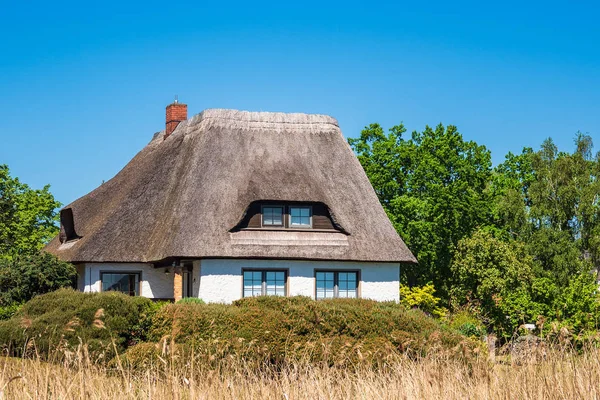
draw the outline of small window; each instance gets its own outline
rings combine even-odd
[[[290,227],[312,227],[312,207],[290,207]]]
[[[316,299],[337,298],[358,298],[358,273],[355,271],[317,271],[315,275],[316,277]]]
[[[283,226],[283,207],[266,207],[266,206],[262,208],[262,226]]]
[[[259,271],[257,270],[245,270],[243,273],[243,296],[248,297],[268,295],[286,296],[286,271],[266,270]]]
[[[132,273],[102,272],[101,277],[102,291],[117,291],[133,296],[139,296],[140,273]]]

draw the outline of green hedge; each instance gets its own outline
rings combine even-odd
[[[14,303],[14,304],[4,306],[0,306],[0,321],[5,320],[7,320],[14,316],[21,308],[22,304],[18,303]]]
[[[129,346],[144,340],[149,329],[152,316],[161,305],[142,297],[131,297],[117,292],[93,293],[83,293],[69,289],[61,289],[54,292],[37,296],[25,304],[10,320],[0,321],[0,344],[9,354],[19,356],[26,355],[30,352],[46,357],[50,354],[71,351],[82,343],[86,345],[92,359],[111,359],[115,351],[122,352]]]
[[[476,347],[476,342],[468,339],[456,332],[444,327],[418,310],[406,310],[402,305],[357,299],[343,299],[316,301],[303,297],[259,297],[240,300],[231,305],[207,304],[180,304],[168,305],[159,310],[154,317],[149,339],[153,341],[187,346],[198,355],[204,355],[206,360],[217,361],[227,358],[233,358],[260,363],[279,364],[291,361],[325,362],[331,365],[349,365],[364,362],[377,363],[403,353],[418,357],[436,353],[465,355]],[[131,364],[140,364],[134,353],[143,353],[134,348],[128,354]],[[160,350],[162,346],[158,345],[154,349]]]

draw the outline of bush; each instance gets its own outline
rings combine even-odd
[[[205,303],[202,299],[193,297],[186,297],[181,299],[175,304],[205,304]]]
[[[22,304],[14,303],[13,304],[4,306],[0,306],[0,321],[10,319],[15,313],[19,311],[22,306]]]
[[[417,357],[435,353],[456,354],[471,350],[476,346],[474,342],[449,329],[417,310],[407,310],[401,305],[394,303],[382,303],[361,299],[343,299],[315,301],[305,297],[257,297],[238,300],[231,305],[213,304],[175,304],[162,307],[155,316],[149,338],[156,342],[175,343],[193,348],[196,355],[205,356],[205,360],[217,363],[223,359],[231,357],[253,362],[259,365],[305,361],[348,366],[363,363],[381,363],[402,353]],[[130,360],[133,365],[140,361]]]
[[[51,292],[60,288],[73,286],[76,278],[76,269],[72,264],[64,262],[52,255],[44,252],[40,252],[35,254],[11,259],[4,259],[0,258],[0,306],[5,305],[10,305],[16,303],[23,303],[40,294]]]
[[[416,286],[411,288],[403,285],[400,288],[400,302],[408,308],[418,308],[431,315],[437,317],[443,317],[447,310],[439,305],[441,299],[435,296],[435,289],[432,283],[429,283],[421,287]]]
[[[38,296],[23,305],[21,309],[9,320],[0,322],[0,343],[11,355],[25,355],[34,350],[43,357],[48,356],[52,350],[72,350],[81,344],[86,346],[94,360],[109,360],[116,352],[124,351],[128,346],[145,340],[152,316],[160,308],[160,304],[155,304],[151,300],[141,297],[132,297],[116,292],[92,293],[83,293],[68,289],[62,289],[54,292]]]
[[[451,314],[447,318],[448,326],[466,336],[480,338],[486,334],[485,326],[481,323],[473,313],[467,309],[463,309]]]

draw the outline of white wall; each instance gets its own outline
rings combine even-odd
[[[322,261],[263,260],[217,259],[207,259],[200,262],[200,283],[198,296],[208,302],[214,302],[229,303],[242,297],[243,285],[242,268],[288,269],[288,292],[289,296],[300,295],[315,298],[315,269],[344,270],[360,270],[361,285],[360,289],[361,297],[382,301],[399,301],[399,263],[373,263]]]
[[[332,270],[360,270],[360,297],[382,301],[399,301],[399,263],[385,263],[318,261],[218,259],[194,260],[193,277],[193,295],[209,302],[229,303],[242,297],[243,289],[242,268],[270,269],[288,269],[288,296],[301,295],[315,298],[315,269]],[[150,298],[173,298],[173,273],[165,274],[165,268],[154,268],[151,264],[137,263],[89,263],[77,266],[78,274],[78,289],[87,292],[101,292],[100,271],[115,271],[141,272],[141,295]]]
[[[78,276],[78,281],[83,283],[78,284],[79,288],[85,292],[101,292],[100,272],[114,271],[141,272],[140,294],[145,297],[152,298],[173,298],[173,273],[165,274],[165,268],[154,268],[152,264],[138,263],[117,263],[113,264],[107,263],[88,263],[83,267],[78,268],[78,274],[81,269],[83,276]]]

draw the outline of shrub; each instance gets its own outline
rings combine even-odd
[[[364,363],[380,363],[402,353],[417,357],[433,353],[456,354],[464,349],[472,350],[476,344],[417,310],[407,310],[401,305],[394,303],[383,303],[362,299],[342,299],[315,301],[305,297],[257,297],[238,300],[231,305],[213,304],[180,304],[168,305],[160,309],[154,317],[149,339],[158,342],[170,342],[190,346],[198,356],[205,356],[205,360],[217,363],[222,359],[232,357],[262,365],[304,361],[348,366]]]
[[[9,305],[4,306],[0,306],[0,321],[9,319],[18,311],[19,311],[22,306],[22,304],[14,303]]]
[[[449,327],[457,331],[466,336],[480,338],[486,334],[486,330],[484,326],[477,318],[472,312],[467,309],[463,309],[447,316],[447,320]]]
[[[117,292],[91,293],[83,293],[68,289],[62,289],[54,292],[38,296],[28,302],[9,320],[0,322],[0,345],[6,348],[12,355],[27,355],[29,349],[34,350],[43,357],[47,356],[52,349],[63,349],[69,351],[81,344],[85,345],[93,358],[106,360],[112,357],[115,351],[120,352],[130,345],[144,340],[153,314],[160,308],[160,304],[154,304],[151,300],[141,297],[131,297]]]
[[[181,299],[175,304],[205,304],[205,303],[202,299],[193,297],[186,297]]]
[[[65,287],[72,287],[75,282],[76,276],[76,272],[75,268],[72,264],[61,261],[53,255],[44,252],[40,252],[32,255],[17,257],[13,259],[4,259],[0,258],[0,305],[10,305],[14,303],[22,303],[28,301],[37,295],[50,292]]]
[[[400,302],[408,308],[417,308],[436,317],[443,317],[447,310],[439,305],[441,299],[435,296],[435,289],[432,283],[429,283],[423,286],[408,287],[403,285],[400,288]]]

